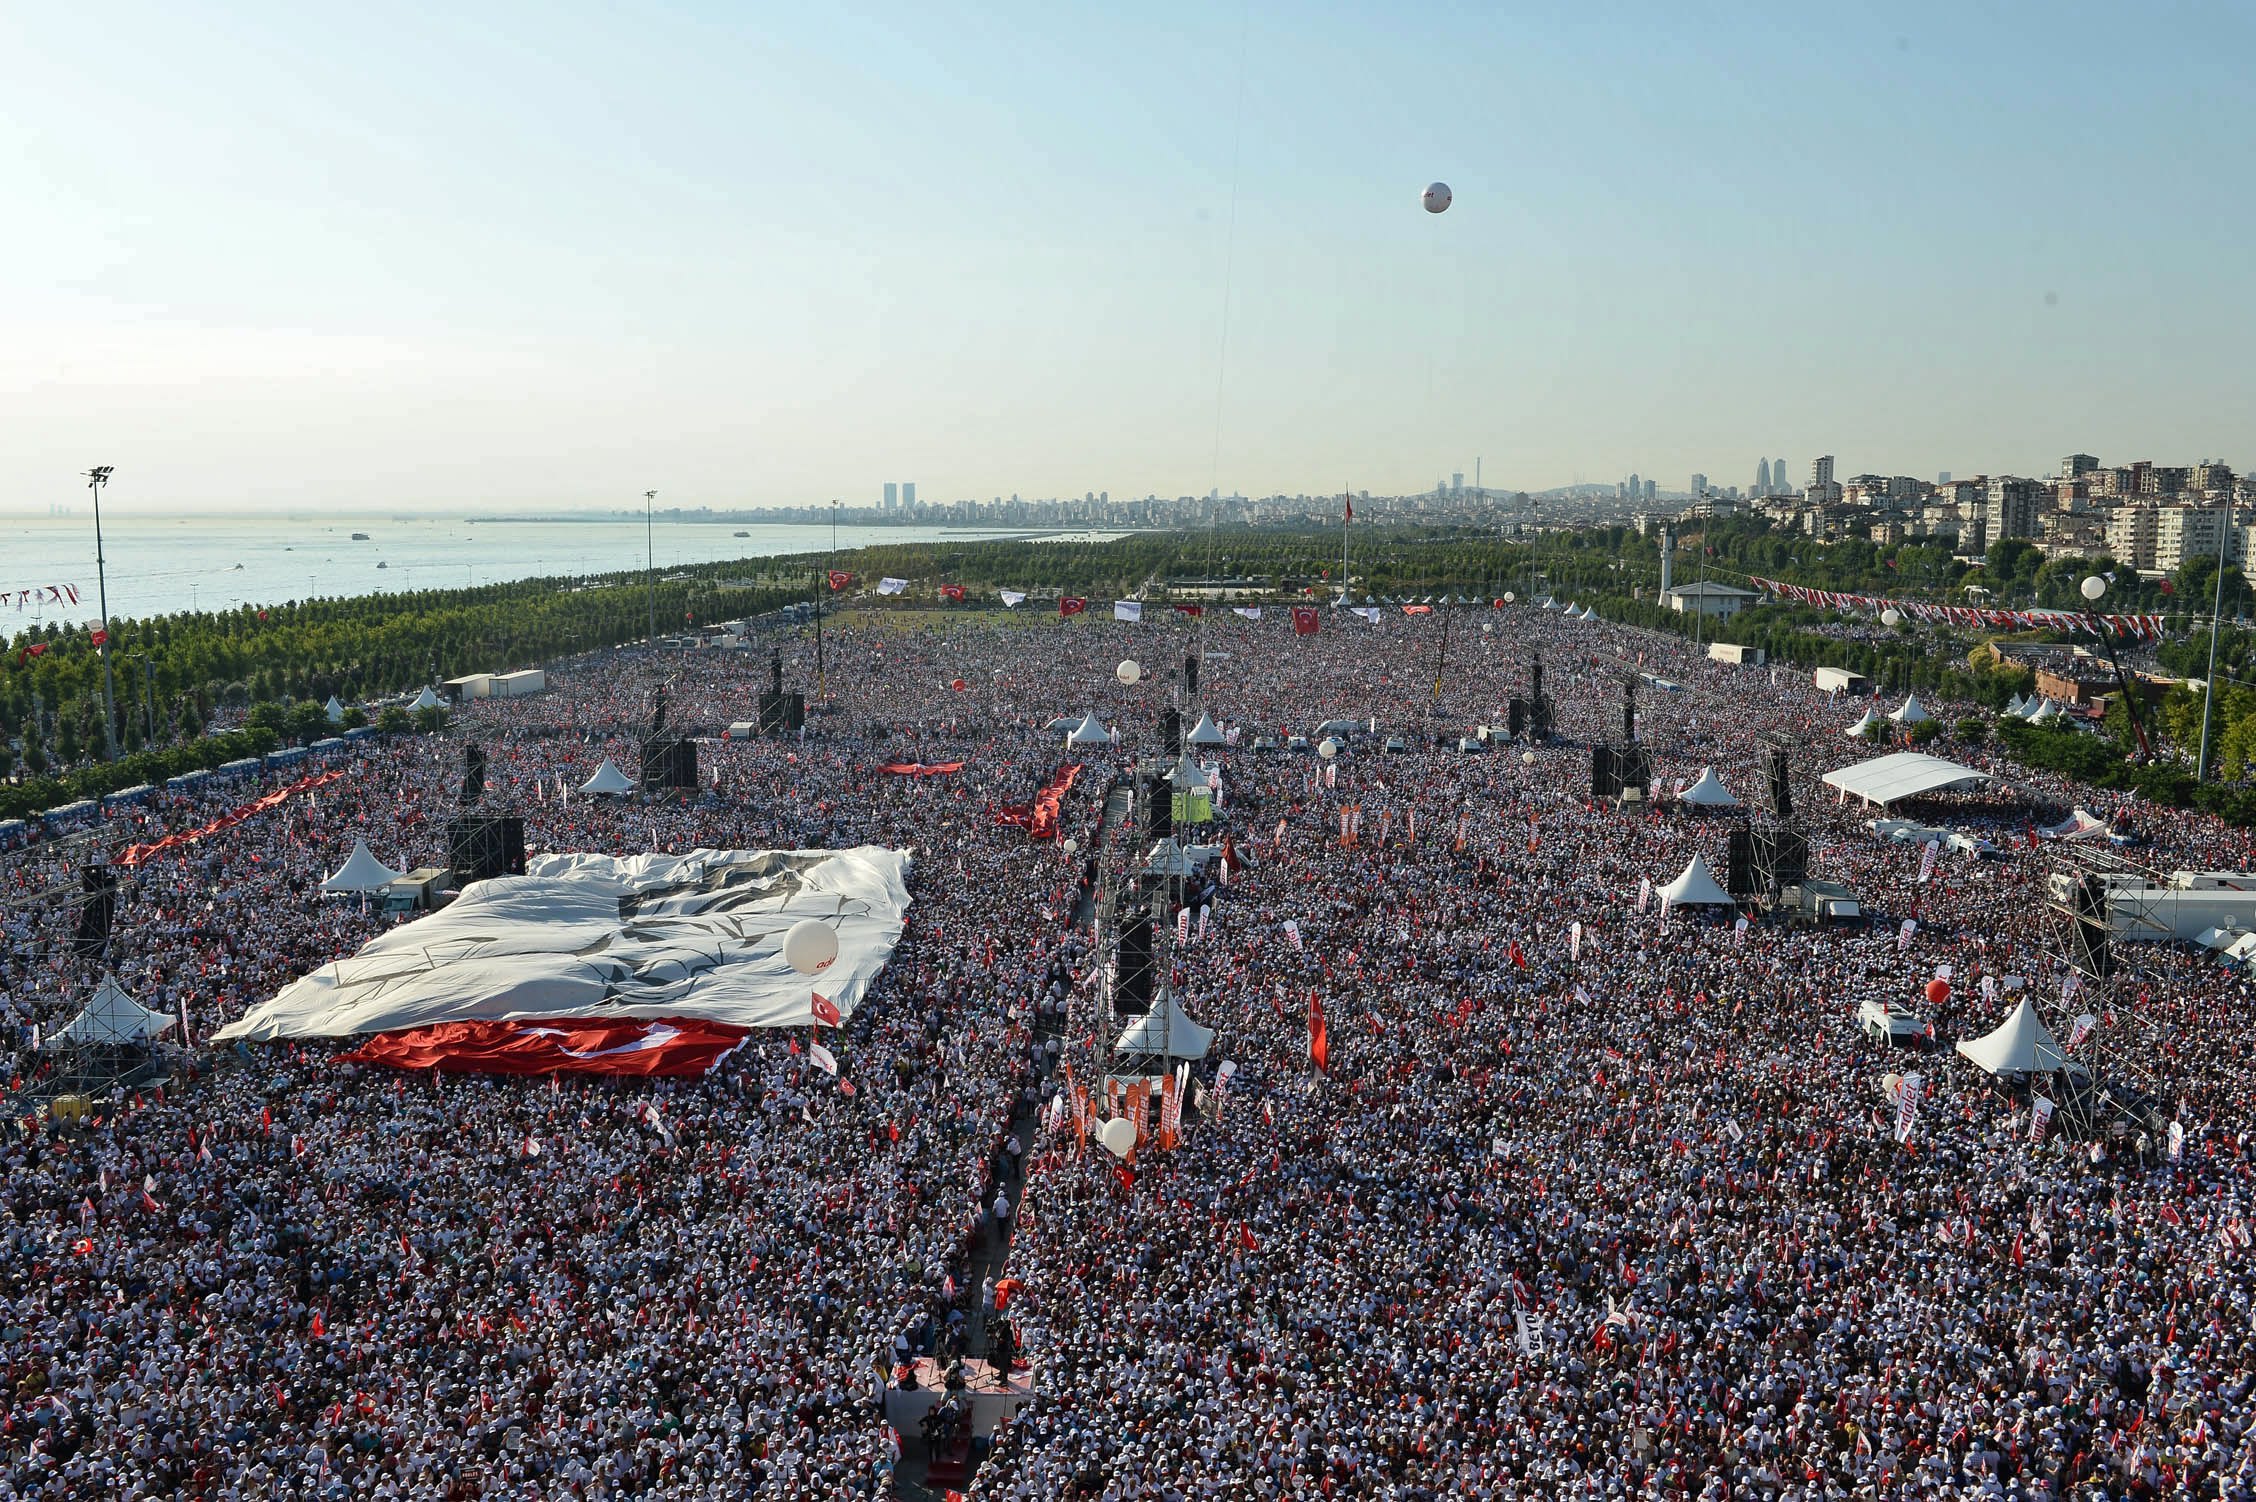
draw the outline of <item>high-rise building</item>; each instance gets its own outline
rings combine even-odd
[[[1938,473],[1937,485],[1949,485],[1952,481],[1952,471],[1944,470]]]
[[[2075,479],[2097,471],[2100,461],[2094,456],[2079,453],[2066,456],[2060,462],[2060,477],[2066,479]]]
[[[2012,476],[1997,476],[1989,479],[1987,493],[1988,523],[1987,540],[1993,542],[2005,539],[2037,537],[2040,533],[2040,517],[2048,489],[2038,481]]]
[[[897,508],[899,500],[899,487],[897,482],[885,482],[883,486],[883,509],[887,512],[892,512]]]
[[[1768,458],[1760,458],[1758,462],[1758,468],[1753,493],[1756,498],[1767,497],[1771,492],[1771,470]]]
[[[1455,496],[1462,496],[1464,488],[1464,477],[1462,472],[1453,472],[1450,485],[1450,495]]]
[[[1835,457],[1831,455],[1823,455],[1812,461],[1810,488],[1821,490],[1832,485],[1834,478]]]
[[[901,482],[900,503],[903,509],[913,509],[917,503],[915,482]]]
[[[1775,494],[1788,495],[1791,489],[1786,463],[1783,458],[1774,458],[1772,462],[1772,481]]]
[[[1692,499],[1697,500],[1706,494],[1708,487],[1708,477],[1700,473],[1695,473],[1690,476],[1689,493]]]
[[[1633,472],[1629,478],[1629,486],[1631,495],[1634,500],[1642,495],[1642,483],[1639,475]]]
[[[1643,482],[1643,500],[1649,504],[1657,499],[1657,481],[1649,479]]]

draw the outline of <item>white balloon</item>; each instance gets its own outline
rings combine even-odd
[[[1076,853],[1079,848],[1077,838],[1068,837],[1062,843],[1062,847],[1066,853],[1071,854]]]
[[[1338,741],[1328,736],[1318,745],[1317,752],[1319,757],[1328,760],[1335,758],[1339,752],[1340,748]]]
[[[1508,590],[1502,597],[1505,603],[1509,605],[1516,602],[1516,593]]]
[[[1123,686],[1131,686],[1138,682],[1143,674],[1140,664],[1132,659],[1121,661],[1116,670],[1116,677]]]
[[[1452,191],[1446,183],[1436,181],[1424,190],[1422,197],[1423,206],[1430,213],[1439,214],[1449,208],[1453,200]]]
[[[1125,1117],[1114,1117],[1105,1121],[1100,1127],[1098,1133],[1100,1144],[1117,1158],[1124,1159],[1135,1149],[1137,1134],[1134,1124]]]
[[[1884,624],[1891,627],[1898,625],[1903,619],[1901,612],[1895,608],[1891,607],[1882,612],[1881,620]]]
[[[2084,578],[2079,585],[2080,593],[2088,600],[2096,601],[2106,593],[2107,581],[2099,575],[2091,575]]]
[[[782,954],[787,964],[800,975],[811,975],[820,973],[835,961],[839,953],[838,935],[832,927],[818,920],[806,919],[795,924],[787,932],[782,945]]]
[[[1521,759],[1525,765],[1533,765],[1536,760],[1535,754],[1531,751],[1523,751]]]

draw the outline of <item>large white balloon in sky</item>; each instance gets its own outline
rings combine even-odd
[[[1452,191],[1446,183],[1436,181],[1428,185],[1423,192],[1422,199],[1423,206],[1430,213],[1439,214],[1448,209],[1453,201]]]

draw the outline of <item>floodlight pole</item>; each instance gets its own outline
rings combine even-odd
[[[110,648],[110,624],[106,601],[106,573],[100,516],[101,491],[112,475],[114,466],[98,466],[85,473],[93,493],[94,519],[97,549],[98,595],[101,617],[102,640],[98,646],[103,668],[104,706],[104,728],[108,759],[114,762],[118,757],[114,704],[114,679]]]
[[[2207,669],[2196,771],[2196,783],[2206,780],[2211,732],[2212,708],[2214,703],[2219,629],[2226,560],[2226,541],[2232,518],[2232,509],[2229,503],[2224,507],[2220,532]]]
[[[656,490],[647,490],[645,494],[646,510],[646,603],[648,614],[648,642],[654,645],[655,641],[654,550],[654,526],[653,511]]]

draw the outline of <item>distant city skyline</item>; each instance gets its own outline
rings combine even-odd
[[[900,3],[750,13],[702,0],[648,14],[575,3],[341,12],[254,1],[216,13],[128,0],[106,8],[28,7],[9,17],[0,68],[13,134],[0,179],[17,231],[0,242],[0,511],[74,502],[78,471],[113,463],[120,510],[308,506],[463,510],[620,505],[644,491],[721,506],[823,504],[913,472],[925,497],[1422,489],[1483,457],[1488,491],[1707,473],[1744,487],[1756,453],[1839,454],[1844,472],[2046,474],[2061,452],[2256,460],[2240,368],[2256,337],[2256,295],[2239,264],[2256,219],[2241,179],[2256,11],[2059,5],[2042,15],[1914,2],[1867,14],[1777,4],[1713,15],[1647,2],[1608,12],[1173,6],[1110,14],[1006,2],[968,14]],[[1875,107],[1798,106],[1777,92],[1784,78]],[[1439,177],[1456,192],[1448,213],[1424,213],[1418,191]],[[1341,99],[1417,101],[1416,109],[1341,110]]]

